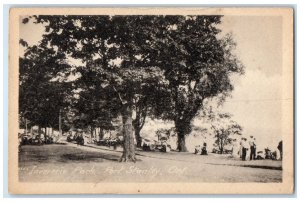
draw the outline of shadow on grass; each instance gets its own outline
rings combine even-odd
[[[113,155],[109,154],[93,153],[73,153],[71,154],[65,154],[61,155],[61,161],[67,162],[68,161],[92,162],[103,162],[104,160],[115,161],[113,162],[118,162],[120,158],[120,156]]]
[[[119,151],[115,149],[111,149],[111,147],[103,148],[104,146],[101,147],[97,146],[93,146],[85,144],[86,145],[82,145],[82,146],[91,148],[96,149],[108,151],[110,151],[122,153],[122,151]]]
[[[242,167],[257,168],[263,169],[278,170],[282,170],[282,167],[280,166],[275,166],[259,165],[242,165],[226,164],[221,164],[209,163],[205,163],[207,164],[214,165],[218,165],[225,166],[223,165],[230,166]]]
[[[63,142],[55,142],[51,144],[58,145],[67,145],[67,143]]]
[[[121,155],[115,154],[107,154],[98,152],[82,151],[78,148],[72,148],[67,146],[59,145],[52,144],[52,145],[37,146],[33,146],[29,145],[22,148],[22,150],[19,154],[19,162],[38,162],[42,163],[51,162],[63,162],[65,163],[73,161],[82,162],[102,162],[105,160],[117,162],[120,159]]]

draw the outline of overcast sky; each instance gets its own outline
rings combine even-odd
[[[233,119],[237,121],[244,129],[243,135],[247,136],[253,135],[257,138],[257,144],[261,147],[268,146],[272,148],[276,148],[278,143],[281,139],[282,135],[281,127],[281,106],[282,102],[292,102],[292,99],[281,97],[281,85],[282,79],[281,75],[282,67],[282,24],[281,17],[255,17],[223,16],[221,27],[223,34],[231,32],[237,44],[236,51],[237,55],[245,66],[245,74],[241,76],[232,78],[235,89],[232,93],[232,98],[228,98],[222,108],[222,112],[228,112],[233,114]],[[43,26],[30,23],[25,25],[21,23],[20,28],[20,37],[26,41],[31,45],[36,43],[41,39],[41,35],[43,31]],[[25,50],[20,47],[20,55]]]
[[[292,100],[287,100],[281,96],[282,68],[282,22],[281,17],[223,17],[222,28],[224,32],[232,32],[234,38],[237,43],[237,47],[236,51],[238,56],[245,66],[245,74],[235,80],[235,89],[232,94],[232,98],[225,103],[223,110],[234,114],[234,119],[238,121],[244,128],[244,133],[246,137],[252,135],[256,137],[258,145],[265,146],[276,147],[282,136],[281,125],[281,106],[282,102],[292,102]]]

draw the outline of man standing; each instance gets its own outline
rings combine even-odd
[[[242,138],[241,144],[242,148],[242,160],[245,161],[246,160],[247,148],[247,144],[246,143],[247,139],[246,138]]]
[[[282,160],[283,152],[282,153],[283,148],[282,141],[280,141],[277,148],[278,148],[278,149],[280,153],[280,160]]]
[[[256,149],[255,138],[252,136],[250,136],[249,144],[250,146],[250,160],[253,160],[251,159],[255,160],[256,158]]]

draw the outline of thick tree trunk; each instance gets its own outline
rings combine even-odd
[[[135,148],[133,131],[132,120],[132,106],[128,104],[124,104],[126,105],[123,105],[122,113],[123,129],[123,135],[124,139],[123,146],[123,152],[120,162],[124,162],[131,161],[135,162],[136,161],[135,154]]]
[[[180,152],[187,152],[187,150],[185,142],[185,127],[187,127],[186,125],[182,124],[182,120],[178,120],[180,121],[176,121],[175,124],[176,129],[177,133],[177,150]]]
[[[179,152],[187,152],[187,150],[185,142],[185,137],[184,133],[178,133],[178,135],[177,148]]]

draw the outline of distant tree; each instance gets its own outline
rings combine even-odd
[[[223,154],[225,146],[231,144],[233,139],[236,138],[233,136],[238,135],[242,135],[242,128],[238,123],[233,120],[232,119],[232,115],[231,115],[227,113],[213,112],[211,107],[208,112],[207,110],[205,116],[206,121],[210,123],[211,127],[212,133],[215,139],[215,144],[218,148],[221,154]]]
[[[232,143],[233,137],[232,135],[237,134],[241,135],[241,126],[236,123],[237,122],[231,121],[228,125],[222,126],[218,128],[218,126],[212,126],[212,127],[214,131],[216,140],[215,142],[218,147],[221,154],[224,152],[224,147],[227,145]]]
[[[159,129],[156,131],[156,135],[158,138],[159,141],[161,137],[167,137],[165,138],[169,139],[171,134],[171,130],[169,129]]]
[[[206,135],[208,134],[208,129],[204,127],[200,126],[197,126],[193,125],[192,128],[193,131],[195,131],[194,135],[195,137],[202,136],[202,138],[206,139]]]

